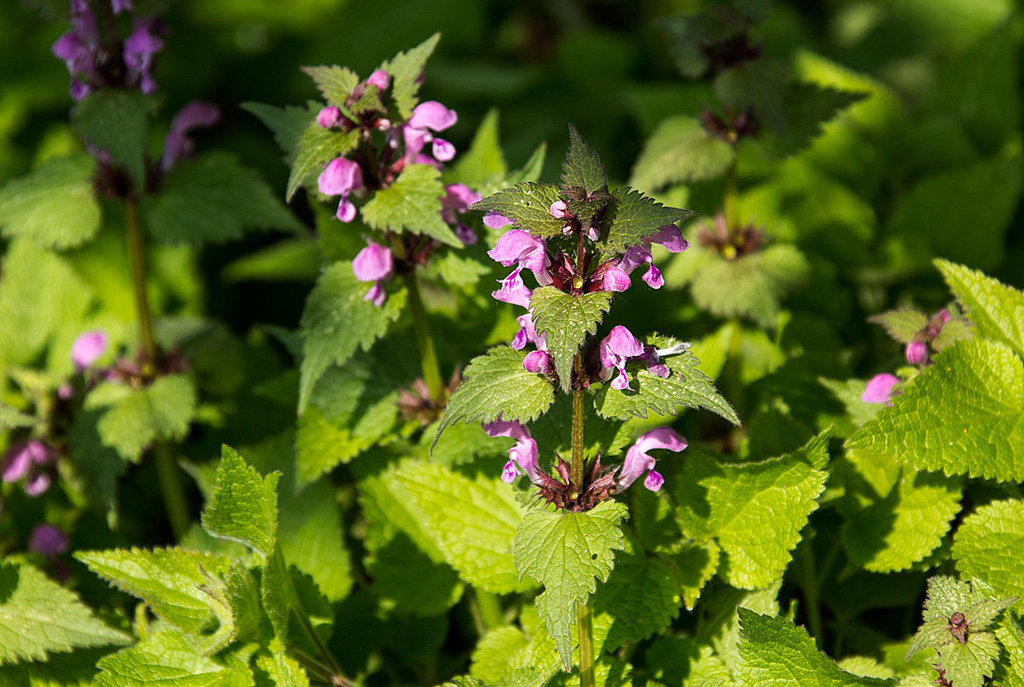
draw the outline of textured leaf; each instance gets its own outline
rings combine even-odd
[[[108,153],[112,162],[127,169],[136,190],[140,191],[145,188],[145,163],[144,156],[149,116],[155,111],[156,99],[140,92],[115,89],[100,89],[89,94],[76,105],[72,112],[73,125],[80,135],[91,145]]]
[[[363,299],[370,286],[354,277],[351,262],[336,262],[326,269],[307,299],[300,325],[304,340],[299,391],[299,413],[304,410],[309,401],[315,385],[329,366],[343,364],[357,349],[368,350],[402,312],[407,297],[404,290],[389,295],[384,305],[379,308]]]
[[[340,107],[345,107],[349,95],[359,82],[359,78],[357,74],[346,68],[335,65],[329,66],[308,66],[302,67],[302,71],[312,78],[321,94],[328,103]]]
[[[161,187],[146,216],[148,226],[157,241],[174,244],[195,244],[205,242],[223,242],[240,238],[246,229],[274,229],[298,231],[303,227],[280,202],[265,181],[254,171],[242,165],[233,155],[217,152],[178,162],[163,181]]]
[[[766,147],[774,155],[781,157],[795,154],[810,144],[812,140],[822,133],[823,125],[836,116],[840,111],[865,98],[866,94],[827,88],[804,82],[795,82],[788,85],[784,90],[782,129],[774,131],[774,135],[764,137]]]
[[[976,328],[979,335],[1005,344],[1024,357],[1024,293],[967,267],[938,259],[936,265],[960,303],[965,307],[967,316]]]
[[[286,199],[290,201],[298,189],[304,185],[313,181],[309,178],[315,174],[318,176],[326,164],[336,158],[344,155],[358,144],[358,128],[348,132],[342,132],[321,128],[314,117],[307,125],[299,138],[294,154],[294,158],[286,189]]]
[[[389,73],[392,80],[391,93],[400,115],[406,119],[410,116],[418,101],[417,96],[426,63],[440,39],[440,33],[435,34],[411,50],[399,53],[389,61],[380,66]]]
[[[696,118],[685,116],[674,116],[662,122],[648,140],[632,171],[630,185],[651,192],[670,184],[690,182],[713,178],[724,174],[735,158],[735,150],[729,143],[709,133]]]
[[[271,677],[276,687],[309,687],[309,678],[302,666],[293,658],[289,656],[284,646],[281,646],[279,640],[274,640],[271,646],[271,654],[257,657],[257,666]]]
[[[578,606],[586,605],[588,598],[596,589],[596,579],[604,582],[612,571],[614,550],[623,548],[622,535],[618,525],[627,514],[627,508],[621,503],[607,500],[588,512],[559,512],[541,508],[532,511],[522,520],[516,533],[514,547],[516,568],[520,576],[529,576],[544,585],[545,590],[536,600],[537,610],[545,621],[550,636],[554,639],[564,668],[570,671],[572,664],[571,628],[575,625]]]
[[[673,636],[660,638],[651,644],[644,657],[646,666],[651,676],[661,683],[678,687],[685,683],[686,687],[734,687],[735,683],[727,666],[715,653],[710,645],[700,645],[693,639]]]
[[[471,675],[487,684],[504,684],[514,669],[517,654],[524,653],[530,641],[518,627],[502,626],[488,631],[479,641],[473,651],[470,668]]]
[[[959,474],[1010,481],[1024,480],[1024,428],[1021,421],[1024,410],[1024,369],[1019,358],[1003,344],[982,340],[971,340],[947,349],[892,401],[892,407],[882,408],[874,420],[864,425],[846,441],[847,448],[883,454],[922,470],[942,470],[948,475]]]
[[[80,155],[75,157],[54,158],[42,163],[26,177],[10,181],[0,191],[0,226],[5,237],[27,236],[44,248],[64,249],[74,247],[91,240],[100,229],[101,209],[94,196],[92,181],[95,163],[90,156]]]
[[[952,643],[938,648],[939,662],[944,671],[946,679],[958,687],[981,687],[994,672],[996,660],[999,656],[1000,648],[993,634],[985,632],[971,634],[966,644]]]
[[[400,531],[391,535],[386,543],[377,547],[364,561],[367,573],[373,578],[373,591],[381,600],[385,608],[394,608],[395,613],[428,616],[443,614],[462,597],[464,587],[456,571],[446,564],[438,564],[414,544],[411,538]]]
[[[719,572],[731,585],[746,589],[764,588],[780,578],[789,562],[792,551],[800,539],[800,533],[809,516],[818,506],[816,500],[824,489],[827,473],[812,466],[827,460],[827,433],[814,438],[798,451],[760,462],[733,464],[722,464],[710,456],[696,452],[687,456],[673,488],[678,505],[678,518],[684,534],[699,541],[715,538],[724,553]]]
[[[584,189],[588,195],[605,189],[607,185],[607,176],[603,165],[597,155],[586,143],[572,124],[569,124],[569,144],[566,157],[563,163],[561,180],[564,187],[579,187]]]
[[[963,575],[979,580],[989,585],[997,596],[1014,596],[1024,598],[1024,559],[1020,556],[1024,548],[1024,504],[1016,500],[994,501],[982,507],[964,519],[955,536],[952,554],[958,571]]]
[[[440,198],[446,194],[440,179],[440,172],[431,165],[412,164],[405,167],[393,184],[376,192],[371,200],[364,205],[361,211],[362,218],[370,228],[395,232],[410,231],[428,236],[448,245],[460,249],[463,245],[440,216]]]
[[[721,549],[713,538],[702,545],[694,542],[680,544],[674,551],[661,554],[661,558],[668,564],[680,589],[687,610],[693,610],[704,588],[717,572],[721,556]]]
[[[612,195],[617,199],[604,243],[605,250],[612,252],[620,252],[632,245],[640,243],[643,238],[657,231],[663,226],[674,224],[691,216],[693,211],[666,206],[635,190],[626,188],[619,188],[612,191]]]
[[[0,665],[15,663],[26,660],[46,660],[51,653],[67,652],[76,647],[95,647],[126,644],[129,640],[126,635],[105,625],[71,592],[48,578],[41,572],[31,566],[0,563]]]
[[[647,417],[649,412],[661,415],[674,415],[681,407],[704,408],[739,426],[739,419],[730,405],[716,390],[712,381],[697,368],[700,362],[687,350],[679,354],[663,358],[662,362],[669,367],[670,377],[662,378],[648,371],[645,363],[631,362],[626,367],[633,391],[613,389],[607,384],[597,391],[595,398],[595,408],[600,415],[607,418],[626,419],[633,417]],[[667,348],[676,342],[666,337],[646,337],[646,343],[661,348]]]
[[[558,188],[552,185],[526,181],[501,190],[479,201],[470,207],[474,210],[495,212],[511,220],[513,225],[528,232],[532,235],[541,238],[560,235],[564,222],[550,213],[550,206],[560,198]]]
[[[5,432],[16,428],[33,426],[37,422],[36,418],[28,416],[5,404],[0,403],[0,432]]]
[[[177,687],[243,687],[253,680],[247,668],[239,667],[229,669],[200,653],[191,645],[187,636],[175,629],[167,628],[156,632],[137,644],[100,660],[98,666],[101,670],[96,679],[96,687],[150,687],[154,685],[173,685]]]
[[[289,167],[293,164],[300,139],[311,122],[315,120],[320,107],[319,103],[309,102],[305,107],[289,106],[281,108],[265,104],[253,102],[242,102],[240,107],[256,116],[268,128],[273,132],[274,139],[282,151],[285,162]]]
[[[745,687],[848,687],[855,685],[873,687],[896,686],[896,680],[861,677],[842,670],[829,658],[817,650],[813,641],[805,631],[783,618],[766,616],[741,608],[739,614],[741,631],[739,647],[740,661],[736,677],[739,684]]]
[[[568,393],[572,379],[573,359],[589,335],[593,335],[611,304],[612,292],[598,292],[576,295],[566,293],[554,287],[546,286],[534,290],[530,300],[530,308],[538,334],[546,334],[546,343],[557,373],[563,392]]]
[[[910,343],[920,331],[928,325],[928,318],[920,311],[910,308],[900,308],[869,317],[868,321],[881,325],[892,338],[902,343]]]
[[[462,381],[449,399],[434,438],[434,446],[446,427],[457,422],[478,422],[486,424],[501,418],[507,421],[529,422],[545,412],[554,400],[554,386],[542,375],[528,372],[521,367],[526,352],[517,351],[507,346],[497,346],[471,361],[464,372]]]
[[[265,558],[270,556],[274,548],[277,536],[277,484],[279,475],[275,473],[262,478],[254,468],[250,467],[236,451],[225,445],[222,449],[222,456],[217,471],[217,481],[213,494],[202,515],[202,524],[207,531],[215,536],[244,544]]]

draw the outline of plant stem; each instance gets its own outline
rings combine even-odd
[[[504,625],[504,617],[498,597],[494,594],[473,586],[470,601],[475,621],[481,636],[490,630]]]
[[[577,606],[577,614],[579,642],[580,687],[594,687],[594,660],[591,610],[589,606]]]
[[[422,301],[417,281],[412,273],[405,273],[404,278],[408,292],[408,301],[412,316],[415,335],[420,356],[423,378],[432,400],[439,405],[444,401],[442,397],[442,381],[435,346],[429,331],[425,310]]]
[[[726,221],[727,227],[730,231],[738,224],[738,217],[737,204],[738,196],[736,176],[737,175],[735,158],[727,169],[725,181],[725,191],[723,201],[723,213]]]
[[[173,446],[167,443],[161,442],[156,444],[153,451],[156,462],[160,487],[172,532],[176,541],[181,541],[188,531],[191,523],[187,502],[180,476],[180,471],[175,459],[175,451]]]
[[[300,623],[326,665],[332,673],[332,682],[337,682],[343,679],[347,685],[351,683],[343,675],[339,666],[325,646],[313,627],[309,617],[299,602],[298,595],[288,571],[280,547],[276,546],[272,556],[277,560],[273,561],[281,568],[287,587],[286,592],[291,610],[295,613]]]
[[[583,462],[583,396],[584,392],[582,388],[574,388],[573,395],[572,446],[571,478],[578,489],[582,484],[584,467]],[[582,379],[582,353],[577,353],[574,359],[573,369],[576,380]]]
[[[126,240],[136,304],[136,316],[139,333],[139,341],[143,359],[143,373],[148,376],[153,373],[157,360],[157,351],[154,339],[146,285],[144,254],[137,202],[129,199],[125,201],[124,209],[126,232]]]

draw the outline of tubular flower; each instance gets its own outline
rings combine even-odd
[[[336,216],[342,222],[350,222],[356,217],[356,207],[347,199],[350,192],[363,188],[362,172],[358,164],[342,156],[331,161],[320,175],[318,179],[318,188],[321,193],[328,196],[341,196]]]
[[[316,121],[321,128],[328,129],[336,125],[341,120],[341,113],[339,108],[334,106],[325,106],[318,113]]]
[[[352,263],[353,273],[359,281],[374,281],[374,284],[364,297],[364,300],[371,301],[376,307],[381,307],[386,299],[386,293],[383,288],[382,281],[393,275],[393,259],[391,251],[387,248],[373,242],[368,242],[368,245],[357,254]]]
[[[901,381],[895,376],[887,373],[883,373],[875,376],[870,380],[861,396],[862,401],[868,403],[884,403],[891,406],[890,399],[893,394],[893,387]]]
[[[922,365],[927,361],[929,356],[928,347],[926,343],[922,341],[914,341],[907,344],[905,348],[905,357],[908,363],[912,365]]]
[[[123,43],[123,57],[125,65],[128,69],[130,82],[138,82],[140,90],[144,93],[151,93],[157,87],[150,74],[153,62],[153,55],[163,47],[163,41],[153,33],[157,25],[156,20],[137,17],[133,19],[133,32]]]
[[[82,334],[77,337],[71,348],[71,358],[76,370],[81,371],[91,366],[103,353],[107,345],[107,336],[102,330],[94,330]]]
[[[442,162],[450,161],[455,155],[456,149],[450,142],[434,136],[432,132],[442,131],[454,125],[457,121],[457,113],[436,101],[426,101],[417,105],[403,129],[403,135],[406,147],[405,159],[409,162],[417,162],[421,151],[427,142],[432,142],[432,153],[435,159]],[[428,158],[427,163],[431,162]]]
[[[492,297],[499,301],[521,306],[525,308],[529,308],[529,301],[532,295],[532,290],[525,286],[520,273],[522,268],[517,266],[515,270],[502,280],[498,280],[501,286],[498,290],[491,292]]]
[[[649,264],[649,268],[642,278],[651,288],[660,289],[664,282],[663,276],[654,264],[651,249],[651,245],[656,243],[661,245],[671,252],[678,253],[688,248],[688,243],[682,236],[678,227],[674,225],[667,225],[662,227],[657,231],[647,236],[639,243],[628,247],[616,266],[608,270],[605,278],[610,287],[619,287],[622,283],[622,277],[626,276],[626,283],[628,288],[628,275],[639,266],[645,263]],[[608,290],[626,290],[621,288],[609,288]]]
[[[535,484],[540,483],[544,476],[539,466],[538,457],[538,448],[535,440],[530,436],[529,431],[518,422],[498,420],[483,426],[485,431],[490,437],[509,437],[515,440],[516,444],[509,450],[509,460],[505,465],[502,472],[502,480],[510,484],[517,477],[516,465]]]
[[[49,524],[42,524],[35,527],[30,534],[28,548],[47,557],[52,557],[65,552],[69,544],[67,536],[63,531]]]
[[[443,221],[454,228],[457,238],[465,245],[474,245],[478,239],[474,231],[466,224],[460,220],[459,216],[467,212],[470,206],[480,200],[481,196],[470,188],[462,184],[451,184],[446,187],[446,195],[441,198],[441,209],[440,213]]]
[[[192,101],[182,108],[173,118],[170,129],[166,135],[161,166],[164,171],[170,170],[178,159],[192,155],[194,146],[188,134],[193,128],[213,126],[219,119],[219,110],[216,106],[199,101]]]
[[[630,389],[628,377],[625,370],[625,365],[628,359],[645,355],[644,347],[625,326],[617,325],[601,342],[599,346],[599,356],[601,367],[599,378],[604,381],[612,378],[613,372],[617,370],[618,374],[611,383],[611,387],[618,390]]]
[[[2,461],[2,481],[7,482],[15,482],[25,479],[24,489],[27,495],[34,497],[46,492],[52,482],[49,467],[55,456],[49,446],[39,440],[32,440],[27,442],[20,442],[11,446],[4,455]]]
[[[517,263],[520,268],[525,267],[532,272],[541,286],[549,285],[552,281],[549,271],[550,263],[543,240],[532,236],[526,231],[514,229],[504,233],[498,240],[494,248],[487,252],[489,257],[507,267]]]
[[[644,481],[644,486],[651,491],[658,491],[664,483],[664,477],[654,469],[656,460],[647,453],[653,449],[666,449],[677,453],[687,448],[687,442],[669,427],[659,427],[640,436],[628,450],[623,463],[616,477],[615,484],[618,491],[626,489],[646,471],[647,475]]]

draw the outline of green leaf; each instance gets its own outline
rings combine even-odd
[[[955,536],[952,553],[958,571],[963,575],[982,581],[991,587],[996,595],[1024,597],[1024,562],[1020,555],[1024,542],[1024,504],[1016,500],[1001,500],[985,505],[964,519]]]
[[[735,159],[735,150],[732,145],[708,132],[697,119],[687,116],[675,116],[663,121],[649,138],[633,168],[630,185],[652,193],[670,184],[685,183],[718,177],[724,173]]]
[[[262,478],[233,448],[223,445],[221,461],[217,469],[217,480],[213,495],[202,514],[202,526],[211,534],[217,537],[239,542],[249,547],[265,559],[273,552],[277,535],[277,484],[279,476],[276,472]]]
[[[40,571],[28,565],[18,565],[0,562],[0,665],[28,661],[46,660],[52,653],[68,652],[77,647],[95,647],[126,644],[129,640],[126,635],[105,625],[70,591],[50,579]]]
[[[379,308],[363,299],[370,287],[356,278],[352,271],[351,262],[332,263],[323,273],[307,299],[300,325],[304,340],[299,389],[299,413],[304,410],[319,379],[330,366],[343,364],[357,349],[368,350],[376,340],[386,332],[388,327],[402,313],[406,298],[406,290],[390,294],[384,305]]]
[[[693,211],[666,206],[635,190],[626,188],[617,188],[611,192],[618,202],[614,206],[614,210],[610,218],[610,225],[603,246],[604,250],[611,252],[623,252],[627,247],[640,243],[643,238],[657,231],[663,226],[674,224],[691,216]]]
[[[273,229],[299,231],[303,227],[280,202],[265,181],[254,171],[244,166],[232,155],[220,151],[178,162],[164,179],[159,192],[146,213],[147,224],[157,242],[174,244],[220,243],[240,238],[246,229]]]
[[[739,608],[740,625],[739,664],[736,676],[739,685],[770,687],[849,687],[855,685],[873,687],[896,686],[896,680],[861,677],[842,670],[830,658],[819,652],[805,630],[797,627],[784,618],[764,616],[744,608]]]
[[[769,135],[764,137],[765,146],[774,156],[783,157],[795,154],[807,146],[822,133],[823,126],[840,112],[854,103],[867,97],[866,94],[821,87],[811,83],[797,82],[788,84],[784,91],[782,129],[773,131]]]
[[[457,422],[478,422],[486,424],[501,418],[507,421],[529,422],[545,412],[554,401],[554,387],[543,375],[528,372],[521,367],[526,354],[506,346],[497,346],[471,361],[464,372],[462,381],[448,401],[433,441],[434,446],[446,427]]]
[[[577,295],[566,293],[554,287],[545,286],[534,290],[530,300],[530,308],[537,332],[546,334],[546,340],[563,392],[568,393],[572,378],[573,360],[589,334],[593,335],[611,304],[612,292],[595,292]]]
[[[300,69],[312,78],[321,94],[329,104],[344,108],[350,94],[360,81],[358,75],[349,69],[335,65],[329,66],[305,66]]]
[[[404,119],[408,119],[418,102],[417,97],[425,65],[440,39],[440,33],[435,34],[411,50],[399,53],[389,61],[382,64],[381,68],[388,72],[392,79],[391,94],[400,115]]]
[[[0,403],[0,432],[6,432],[12,429],[23,427],[29,427],[34,425],[39,421],[35,418],[21,413],[15,409],[5,404]]]
[[[140,92],[114,89],[100,89],[89,94],[76,105],[72,112],[72,122],[76,130],[91,145],[108,153],[113,163],[126,167],[136,191],[141,192],[145,187],[145,145],[149,118],[156,109],[156,100]]]
[[[505,684],[516,666],[516,659],[523,655],[530,641],[518,627],[510,626],[501,626],[490,630],[482,636],[474,649],[471,659],[470,670],[471,675],[488,685]]]
[[[576,624],[577,606],[586,605],[589,596],[596,590],[596,580],[606,581],[613,568],[614,550],[624,548],[619,523],[627,516],[628,510],[625,505],[614,501],[605,501],[592,510],[584,512],[561,512],[540,508],[528,513],[519,525],[514,542],[515,565],[520,577],[529,576],[544,585],[545,590],[536,600],[537,610],[545,621],[550,636],[554,639],[564,668],[568,671],[572,665],[571,629]]]
[[[7,183],[0,191],[0,227],[5,237],[28,236],[42,247],[57,249],[71,248],[91,240],[99,230],[101,221],[101,208],[94,196],[92,178],[95,168],[95,161],[87,154],[71,157],[53,158],[42,163],[27,176]]]
[[[396,613],[426,616],[436,616],[444,613],[462,597],[464,587],[455,571],[448,565],[435,563],[403,532],[399,531],[391,535],[386,543],[373,550],[364,561],[367,572],[373,580],[373,591],[382,601],[382,605],[389,609],[393,607]]]
[[[405,167],[393,184],[376,192],[374,196],[362,209],[362,218],[370,228],[395,232],[408,231],[425,235],[456,248],[462,248],[462,244],[439,214],[441,209],[440,198],[446,194],[440,179],[440,172],[431,165],[412,164]]]
[[[181,440],[187,436],[196,408],[196,391],[192,379],[182,375],[172,375],[158,378],[150,385],[137,389],[124,384],[109,382],[102,383],[90,392],[84,404],[85,411],[101,411],[96,427],[103,445],[114,448],[124,461],[138,462],[146,448],[156,440]]]
[[[928,318],[920,311],[910,308],[900,308],[869,317],[868,321],[881,325],[892,338],[901,343],[910,343],[920,331],[928,325]]]
[[[338,157],[343,156],[357,145],[359,132],[355,129],[347,132],[325,129],[313,118],[307,125],[299,139],[294,154],[294,158],[286,189],[286,200],[290,201],[300,187],[311,182],[310,177],[314,174],[319,175],[327,163]]]
[[[561,180],[564,188],[578,187],[583,189],[589,195],[597,191],[605,190],[607,186],[607,176],[603,165],[597,155],[586,143],[572,124],[569,124],[569,147],[563,164]]]
[[[247,668],[237,666],[229,669],[199,652],[184,633],[172,628],[166,628],[158,631],[133,646],[102,658],[97,665],[102,670],[96,677],[96,687],[151,687],[155,685],[173,685],[177,687],[244,687],[252,684],[252,677]]]
[[[506,162],[500,146],[498,133],[499,114],[497,108],[491,108],[480,124],[468,149],[460,155],[450,171],[445,172],[445,181],[449,183],[462,183],[474,189],[481,189],[497,179],[503,179],[508,171]]]
[[[627,364],[627,371],[633,391],[612,389],[607,383],[595,394],[595,408],[602,417],[626,420],[631,417],[647,417],[649,412],[661,415],[674,415],[682,407],[696,408],[700,407],[710,410],[736,425],[741,423],[730,404],[717,392],[712,381],[696,367],[701,363],[687,349],[680,353],[662,358],[662,363],[669,367],[670,377],[662,378],[647,370],[645,363],[635,361]],[[648,336],[644,342],[659,349],[669,348],[678,342],[668,337]]]
[[[1019,355],[1024,356],[1024,293],[967,267],[938,259],[935,263],[949,287],[966,310],[966,314],[980,335],[1007,345]]]
[[[713,648],[706,644],[700,645],[693,639],[673,636],[660,638],[651,644],[644,657],[646,666],[651,677],[656,679],[661,683],[678,687],[684,684],[688,687],[736,687],[727,665],[715,653]]]
[[[311,237],[305,236],[285,239],[242,255],[228,263],[221,272],[221,277],[230,284],[247,281],[310,283],[319,276],[324,258],[324,253]]]
[[[551,214],[550,208],[553,203],[560,199],[558,187],[552,185],[528,181],[524,181],[499,191],[479,201],[471,206],[472,210],[495,212],[511,220],[514,226],[527,231],[532,235],[541,238],[560,235],[564,222]]]
[[[682,469],[674,480],[673,490],[678,504],[677,515],[683,534],[700,542],[715,538],[724,553],[718,570],[729,584],[743,589],[758,589],[766,587],[782,576],[809,516],[819,506],[816,500],[823,492],[828,473],[814,467],[827,461],[827,432],[812,439],[798,451],[763,461],[725,465],[709,455],[697,452],[686,456]]]
[[[945,670],[945,678],[958,687],[982,687],[986,682],[986,678],[993,675],[995,664],[1000,652],[1000,647],[993,634],[985,632],[971,634],[966,644],[952,643],[938,649],[940,666]]]
[[[319,103],[309,102],[305,107],[289,106],[281,108],[265,104],[253,102],[242,102],[240,107],[256,116],[268,128],[273,132],[274,139],[283,152],[285,162],[290,168],[293,164],[299,142],[304,132],[317,115],[320,108]]]
[[[880,453],[921,470],[942,470],[946,475],[960,474],[1009,481],[1024,481],[1024,429],[1021,420],[1024,409],[1024,369],[1019,358],[1003,344],[984,340],[971,340],[945,350],[911,383],[904,385],[901,394],[893,399],[891,407],[882,408],[874,420],[864,425],[846,441],[846,448]]]
[[[461,579],[491,593],[504,594],[529,588],[517,576],[512,553],[516,529],[523,517],[521,507],[516,503],[514,492],[497,478],[497,462],[494,469],[495,476],[469,479],[437,464],[427,463],[409,463],[392,475],[424,518],[422,524],[431,536],[447,562],[460,573]]]
[[[198,633],[207,627],[214,618],[211,595],[206,589],[210,582],[208,575],[224,575],[230,566],[230,560],[220,555],[198,553],[181,549],[162,549],[148,550],[133,548],[104,551],[76,552],[75,557],[87,565],[91,571],[109,581],[116,587],[145,601],[157,615],[185,632]]]
[[[287,653],[285,647],[276,639],[271,643],[271,655],[262,655],[257,658],[257,666],[271,677],[276,687],[309,687],[309,677],[301,665]]]

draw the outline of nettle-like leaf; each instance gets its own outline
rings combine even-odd
[[[447,245],[459,248],[463,245],[440,216],[440,198],[446,194],[440,179],[440,172],[431,165],[412,164],[405,167],[393,184],[376,192],[372,199],[364,205],[361,211],[362,218],[370,228],[395,232],[407,231],[427,235]]]
[[[295,159],[299,142],[303,134],[312,122],[316,124],[315,120],[321,106],[317,102],[309,101],[305,107],[297,106],[278,107],[261,103],[251,102],[242,102],[240,107],[256,116],[273,134],[275,141],[282,151],[285,164],[291,167]]]
[[[780,121],[784,126],[764,137],[764,145],[769,152],[778,157],[783,157],[795,154],[807,146],[821,133],[825,124],[836,116],[840,111],[865,98],[866,94],[821,87],[815,84],[804,82],[795,82],[787,85],[784,92],[783,107],[784,116]]]
[[[569,124],[569,145],[563,165],[561,179],[563,186],[567,188],[578,187],[584,189],[589,194],[607,189],[607,176],[603,165],[596,153],[587,145],[573,125]]]
[[[125,634],[104,624],[72,592],[53,581],[40,571],[31,566],[0,562],[0,665],[29,661],[45,660],[53,653],[67,652],[77,647],[97,647],[126,644],[130,640]]]
[[[573,359],[588,336],[593,335],[611,304],[612,292],[595,292],[577,295],[566,293],[554,287],[546,286],[534,290],[530,300],[530,308],[537,332],[546,334],[546,343],[557,373],[562,390],[568,394],[572,378]]]
[[[160,192],[148,207],[146,215],[148,227],[157,241],[173,244],[195,244],[203,242],[223,242],[240,238],[245,229],[276,229],[298,231],[303,227],[280,202],[266,183],[255,171],[245,167],[232,155],[220,151],[178,162],[161,184]]]
[[[10,181],[0,191],[0,228],[6,238],[22,236],[30,237],[42,247],[61,250],[78,246],[92,239],[100,229],[101,209],[94,196],[92,178],[96,163],[88,154],[46,160],[25,177]]]
[[[701,362],[686,349],[680,353],[661,359],[671,372],[668,378],[662,378],[648,371],[645,363],[632,362],[626,365],[633,391],[613,389],[607,384],[597,391],[594,402],[597,413],[604,417],[624,420],[633,417],[647,418],[649,412],[661,415],[674,415],[682,407],[696,408],[700,407],[710,410],[736,425],[741,424],[733,408],[716,390],[712,381],[697,368]],[[645,343],[659,349],[673,347],[677,342],[669,337],[652,335],[645,338]]]
[[[564,221],[553,216],[550,211],[550,206],[560,198],[558,186],[529,181],[518,183],[513,186],[503,189],[477,202],[470,207],[474,210],[495,212],[511,220],[514,226],[529,232],[533,236],[543,238],[560,235]]]
[[[904,386],[901,394],[892,399],[892,407],[882,408],[874,420],[865,424],[846,441],[847,448],[879,453],[922,470],[941,470],[948,475],[958,474],[1009,481],[1024,481],[1024,426],[1021,421],[1024,410],[1024,367],[1013,351],[1000,342],[974,339],[946,349],[912,382]]]
[[[277,687],[309,687],[309,678],[305,670],[297,661],[288,654],[286,648],[280,640],[276,638],[271,643],[271,653],[258,656],[256,660],[257,666],[263,671],[269,675]]]
[[[563,667],[568,671],[572,666],[572,648],[571,631],[576,621],[578,606],[586,605],[589,597],[596,590],[596,580],[606,581],[613,568],[614,551],[624,547],[619,524],[628,514],[626,505],[613,501],[605,501],[592,510],[584,512],[562,512],[539,508],[527,514],[519,524],[514,543],[515,566],[520,577],[529,576],[544,585],[545,590],[536,600],[537,609],[546,624],[549,635],[554,639]]]
[[[695,451],[687,456],[672,488],[678,504],[677,515],[683,534],[700,542],[714,538],[722,549],[724,559],[720,566],[721,575],[732,585],[744,589],[766,588],[782,576],[809,516],[818,506],[817,499],[823,491],[827,475],[823,468],[828,459],[827,432],[812,439],[798,451],[763,461],[724,465],[712,456]]]
[[[744,608],[739,608],[740,632],[739,653],[740,659],[736,675],[739,685],[769,687],[849,687],[855,685],[866,687],[895,687],[897,680],[863,677],[842,670],[832,659],[818,651],[813,640],[804,629],[795,626],[785,618],[764,616]]]
[[[349,95],[359,82],[359,78],[356,73],[346,68],[335,65],[328,66],[305,66],[300,69],[313,80],[324,99],[330,104],[339,107],[345,107]]]
[[[1007,345],[1019,355],[1024,357],[1024,293],[1001,283],[975,270],[943,260],[937,260],[935,264],[960,303],[964,306],[967,315],[979,335]]]
[[[627,188],[618,188],[610,191],[617,202],[609,219],[609,227],[602,247],[605,251],[620,252],[632,245],[640,243],[643,238],[657,231],[663,226],[672,225],[693,215],[692,211],[663,205],[638,191]]]
[[[990,586],[996,595],[1024,597],[1024,561],[1019,554],[1024,548],[1024,503],[1016,500],[1001,500],[985,505],[964,519],[955,536],[952,553],[958,570],[961,574],[983,582]]]
[[[253,682],[251,672],[245,664],[235,663],[230,668],[201,653],[192,643],[187,635],[176,629],[168,627],[163,628],[136,644],[119,652],[104,657],[97,664],[101,671],[96,677],[96,687],[144,687],[156,684],[171,684],[186,687],[240,687]]]
[[[202,526],[213,536],[242,543],[266,559],[274,552],[277,539],[277,491],[278,473],[273,473],[262,478],[255,468],[249,466],[235,450],[225,445],[222,449],[222,457],[217,469],[217,479],[213,494],[202,514]]]
[[[156,99],[137,91],[110,89],[100,89],[89,94],[77,104],[72,112],[72,123],[80,135],[91,145],[108,153],[112,162],[126,168],[137,190],[145,189],[145,145],[149,118],[156,109]]]
[[[37,423],[37,419],[22,413],[6,404],[0,403],[0,432],[6,432],[13,429],[24,427],[29,427]]]
[[[920,311],[910,308],[900,308],[869,317],[868,321],[881,325],[892,338],[902,343],[909,343],[913,341],[918,332],[926,327],[929,319]]]
[[[290,201],[299,188],[312,182],[311,178],[314,174],[318,176],[328,162],[347,153],[357,145],[359,133],[357,129],[345,132],[323,128],[319,125],[314,116],[300,136],[294,154],[294,158],[286,189],[286,200]]]
[[[687,116],[674,116],[662,122],[645,144],[644,149],[633,168],[630,185],[649,191],[656,191],[670,184],[685,183],[718,177],[724,173],[735,159],[735,150],[732,145],[708,132],[697,119]]]
[[[330,366],[343,364],[357,349],[368,350],[373,343],[386,332],[390,323],[397,319],[403,310],[407,294],[404,289],[390,294],[383,306],[378,308],[364,298],[370,286],[354,277],[351,262],[343,261],[332,264],[325,270],[307,299],[300,325],[303,338],[303,359],[300,367],[299,412],[303,411],[308,403],[316,383]]]
[[[527,353],[504,346],[497,346],[471,361],[464,372],[462,381],[449,400],[434,438],[434,445],[446,427],[457,422],[471,422],[490,423],[500,418],[507,421],[529,422],[545,412],[554,401],[554,387],[544,375],[525,371],[521,365]]]
[[[408,119],[418,102],[417,97],[425,65],[440,39],[440,34],[436,33],[432,36],[411,50],[399,53],[392,59],[382,64],[381,68],[388,72],[392,79],[391,94],[399,113],[403,119]]]

